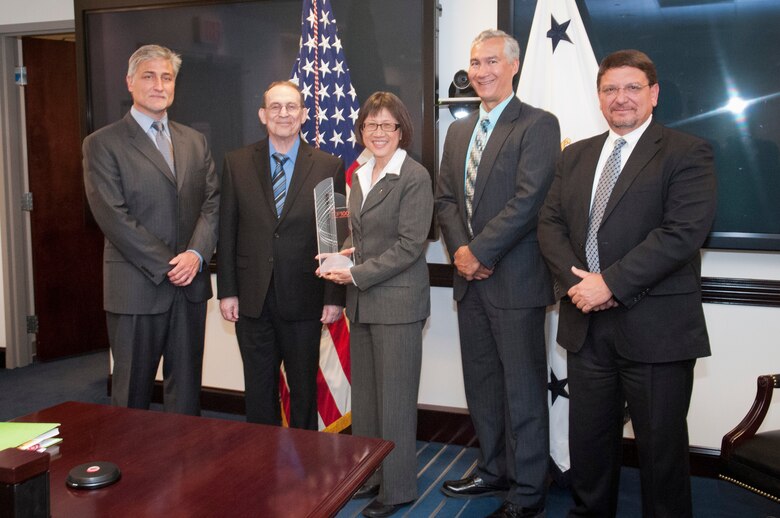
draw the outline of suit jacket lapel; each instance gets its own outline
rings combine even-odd
[[[356,176],[353,176],[354,180],[350,191],[348,205],[350,213],[350,219],[352,226],[352,233],[361,233],[362,224],[361,213],[361,207],[363,199],[363,195],[362,190]]]
[[[496,123],[481,157],[475,187],[473,202],[474,211],[476,210],[492,170],[504,143],[514,127],[514,123],[520,115],[521,107],[521,103],[517,98],[513,98],[506,107]]]
[[[189,169],[188,159],[189,159],[188,153],[182,152],[185,148],[183,134],[177,124],[169,121],[169,131],[170,131],[174,157],[175,177],[178,189],[180,190]]]
[[[393,189],[396,185],[401,175],[391,174],[386,174],[369,192],[365,202],[362,207],[361,214],[366,212],[380,203]]]
[[[132,145],[141,153],[149,159],[172,184],[176,186],[176,180],[162,155],[155,145],[132,116],[129,111],[125,117],[125,122],[127,123],[128,133]]]
[[[256,171],[256,186],[260,191],[262,199],[265,200],[265,205],[274,218],[277,217],[270,175],[270,161],[268,145],[268,140],[266,139],[259,142],[255,147],[252,157],[254,165],[254,171]]]
[[[639,140],[619,176],[611,194],[602,219],[602,224],[605,221],[639,174],[656,153],[660,150],[661,126],[655,123],[651,123]]]
[[[311,148],[301,140],[295,163],[291,182],[287,191],[281,215],[280,216],[280,221],[284,218],[294,204],[294,200],[309,177],[314,163],[311,157],[312,153]],[[310,210],[314,210],[313,206]]]
[[[578,206],[578,211],[582,216],[582,221],[584,221],[584,232],[587,232],[588,227],[592,192],[593,194],[595,175],[602,149],[609,133],[605,132],[593,141],[593,144],[584,151],[577,167],[582,173],[583,177],[576,182],[576,185],[590,186],[590,189],[578,189],[577,196],[579,197]]]

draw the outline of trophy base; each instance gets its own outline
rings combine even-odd
[[[334,270],[351,268],[353,265],[352,260],[347,256],[339,254],[332,254],[323,260],[320,265],[320,273],[327,273]]]

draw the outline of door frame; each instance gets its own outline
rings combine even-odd
[[[20,37],[76,31],[74,20],[58,21],[0,26],[0,178],[0,241],[2,245],[2,290],[5,324],[6,368],[22,367],[31,363],[34,356],[34,335],[27,333],[27,315],[34,314],[32,263],[29,214],[21,210],[22,193],[26,192],[28,183],[24,99],[24,90],[15,84],[14,68],[22,65],[22,44]]]

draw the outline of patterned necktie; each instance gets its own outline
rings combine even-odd
[[[597,274],[601,271],[600,266],[597,235],[606,207],[621,170],[621,147],[627,143],[624,139],[620,138],[615,141],[613,150],[607,160],[604,167],[598,183],[591,209],[586,244],[586,254],[589,270]]]
[[[164,133],[164,127],[162,121],[154,121],[152,126],[155,130],[155,142],[164,159],[175,176],[175,173],[173,156],[171,144],[166,137]]]
[[[283,208],[286,192],[286,177],[283,166],[289,159],[286,155],[279,153],[274,153],[272,156],[276,162],[276,166],[272,174],[272,184],[277,216],[280,216]]]
[[[483,117],[480,121],[473,145],[471,149],[468,161],[466,178],[465,183],[465,200],[468,228],[469,235],[473,237],[472,221],[473,209],[473,199],[477,173],[482,154],[486,143],[489,119]]]

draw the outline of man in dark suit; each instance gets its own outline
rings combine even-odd
[[[259,110],[260,121],[267,126],[268,138],[227,154],[223,171],[218,252],[218,294],[221,312],[225,319],[236,323],[236,333],[243,362],[247,420],[251,422],[281,425],[279,394],[279,368],[283,361],[290,391],[290,426],[314,430],[318,429],[316,385],[321,327],[341,318],[344,301],[344,288],[316,277],[317,240],[313,189],[322,179],[333,178],[338,190],[343,191],[343,163],[338,158],[313,148],[300,139],[299,132],[305,117],[302,95],[294,83],[284,81],[271,84],[263,96],[263,105]]]
[[[84,176],[87,197],[95,219],[105,235],[104,264],[104,305],[114,366],[112,381],[112,402],[117,405],[148,409],[158,364],[163,356],[164,406],[166,411],[197,415],[200,411],[199,401],[205,331],[206,302],[212,294],[208,264],[216,243],[219,195],[217,176],[205,136],[190,128],[167,120],[167,109],[174,100],[175,81],[182,59],[168,48],[146,44],[130,57],[126,81],[134,104],[125,118],[91,134],[83,142]]]
[[[568,373],[570,392],[570,438],[572,483],[575,505],[569,516],[616,516],[624,403],[628,404],[639,453],[644,516],[685,518],[692,515],[688,461],[688,440],[686,420],[692,388],[695,359],[711,354],[701,301],[700,250],[712,223],[717,199],[712,150],[704,140],[664,127],[651,119],[660,92],[653,61],[637,50],[615,51],[601,62],[597,81],[601,111],[609,124],[610,132],[573,144],[564,151],[551,189],[540,216],[539,242],[562,294],[557,341],[568,350]]]
[[[466,399],[480,444],[480,457],[476,472],[463,479],[444,482],[442,491],[449,496],[469,498],[508,491],[504,504],[492,516],[536,516],[544,513],[549,449],[546,360],[544,331],[545,307],[553,302],[552,282],[538,247],[536,233],[537,215],[553,178],[554,166],[560,152],[560,130],[555,116],[521,102],[513,93],[512,79],[519,66],[519,43],[501,31],[484,31],[472,42],[469,79],[482,101],[479,112],[452,124],[446,138],[436,192],[436,209],[441,230],[455,267],[454,297],[458,304],[458,317]]]

